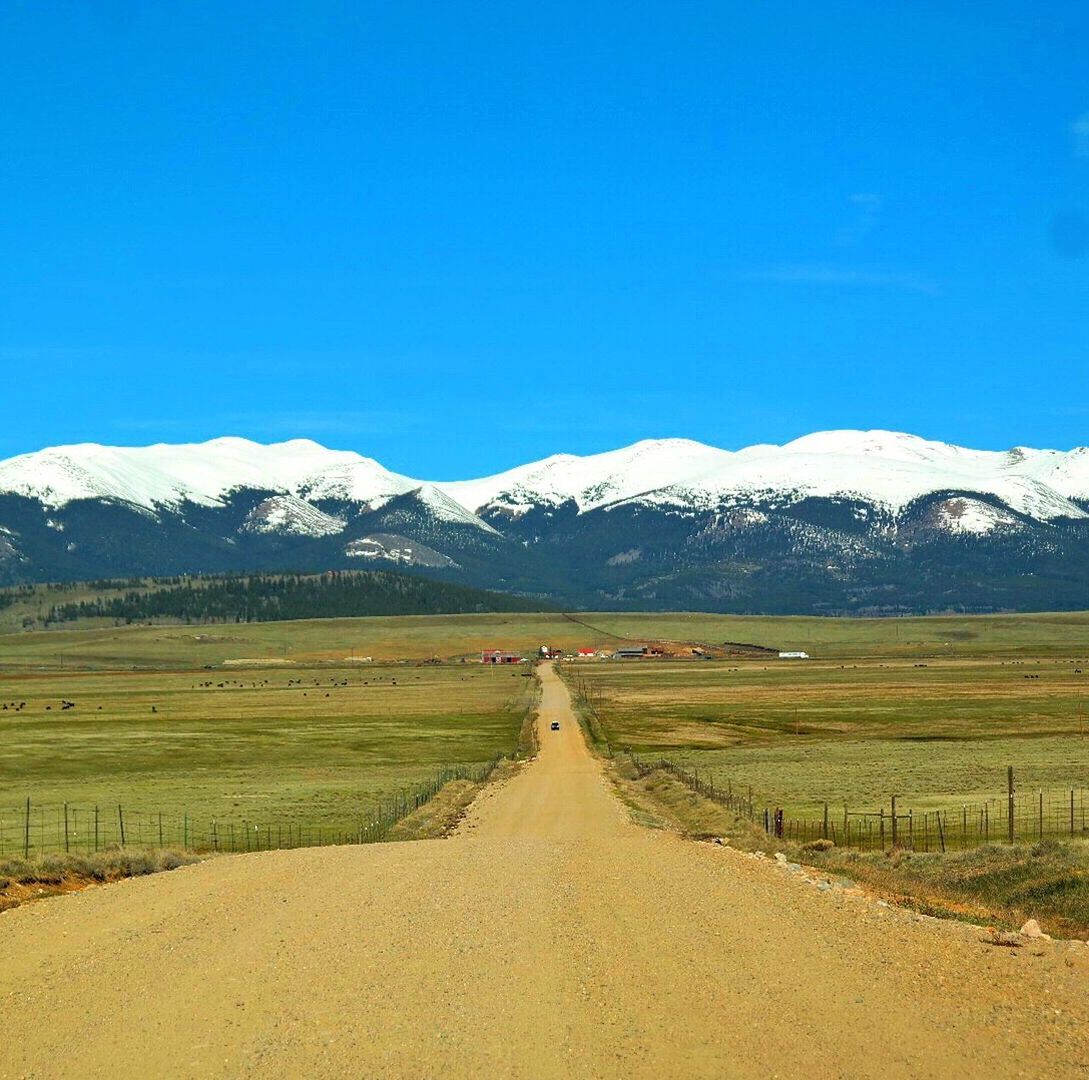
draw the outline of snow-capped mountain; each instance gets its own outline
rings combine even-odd
[[[782,446],[756,445],[733,453],[683,439],[645,441],[621,450],[583,457],[559,455],[486,478],[440,485],[448,494],[472,509],[517,515],[536,508],[573,502],[580,513],[627,501],[649,506],[702,510],[762,501],[785,505],[808,498],[854,498],[895,515],[920,498],[938,491],[964,491],[995,497],[1017,512],[1040,520],[1086,517],[1077,500],[1089,501],[1089,450],[1079,449],[1066,453],[1019,448],[1006,452],[975,451],[893,432],[836,431],[809,435]]]
[[[314,441],[301,439],[269,445],[229,436],[204,443],[126,448],[84,444],[49,449],[0,461],[0,493],[24,495],[55,509],[77,500],[98,499],[124,503],[153,512],[190,503],[202,506],[220,506],[235,492],[248,489],[305,497],[308,501],[337,500],[378,508],[398,496],[419,490],[437,515],[469,523],[473,516],[425,483],[390,472],[374,460],[350,451],[329,450]]]
[[[781,446],[757,445],[732,452],[684,439],[646,440],[618,450],[586,456],[560,454],[481,479],[429,482],[394,473],[371,458],[302,440],[266,445],[231,437],[200,444],[123,448],[85,444],[41,450],[0,462],[0,582],[252,569],[331,569],[382,563],[421,568],[477,584],[539,594],[576,606],[681,607],[732,610],[926,610],[950,607],[1089,607],[1089,449],[979,451],[883,430],[814,433]]]

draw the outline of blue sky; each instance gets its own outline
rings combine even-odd
[[[373,455],[394,469],[434,479],[489,472],[556,451],[593,452],[647,437],[683,435],[730,448],[835,427],[888,427],[982,447],[1089,443],[1089,8],[1079,3],[605,3],[320,3],[13,2],[0,5],[0,363],[8,398],[0,456],[83,439],[130,444],[243,434],[266,441],[303,435]]]

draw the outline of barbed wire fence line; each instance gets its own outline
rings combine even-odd
[[[506,756],[498,753],[485,763],[446,766],[423,784],[402,790],[356,812],[354,823],[318,824],[305,812],[265,819],[143,809],[122,804],[39,803],[30,795],[17,807],[0,807],[0,857],[21,856],[25,858],[52,853],[92,853],[116,847],[173,848],[196,852],[240,852],[329,845],[374,843],[387,839],[393,826],[431,801],[446,784],[459,780],[480,783],[487,781]]]
[[[641,778],[656,770],[668,773],[699,794],[721,804],[762,827],[771,836],[803,843],[824,839],[840,847],[865,851],[903,849],[928,853],[970,849],[997,842],[1020,843],[1051,839],[1089,837],[1089,791],[1082,788],[1020,792],[1016,790],[1014,766],[1007,766],[1005,792],[989,798],[920,809],[905,804],[902,797],[891,792],[885,804],[874,809],[814,800],[810,812],[789,810],[766,798],[754,796],[752,787],[709,777],[666,758],[643,759],[627,748],[623,752]],[[570,672],[567,679],[579,715],[592,741],[611,758],[619,753],[610,745],[600,713],[604,695],[576,672]]]
[[[841,847],[866,851],[902,849],[921,852],[967,850],[991,843],[1019,843],[1089,836],[1089,791],[1083,788],[1016,792],[1014,767],[1007,767],[1007,792],[991,798],[920,810],[906,805],[900,796],[890,795],[886,804],[875,809],[852,809],[849,804],[818,803],[810,812],[790,811],[754,795],[751,787],[735,790],[732,783],[709,778],[665,758],[645,759],[625,750],[640,778],[658,770],[668,773],[699,794],[721,804],[762,827],[771,836],[803,843],[823,839]]]

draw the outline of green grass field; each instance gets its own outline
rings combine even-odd
[[[819,659],[900,658],[1089,658],[1089,613],[894,619],[826,619],[802,617],[749,617],[675,613],[580,613],[570,616],[543,613],[381,617],[238,624],[83,627],[0,634],[0,670],[143,667],[184,668],[218,665],[229,659],[324,661],[370,656],[377,660],[473,655],[490,646],[532,651],[542,644],[569,649],[614,647],[623,641],[736,642],[787,650],[803,649]]]
[[[782,806],[790,814],[815,812],[823,803],[875,810],[896,793],[904,806],[926,809],[989,798],[1004,792],[1006,766],[1014,765],[1020,791],[1089,787],[1089,667],[1076,660],[1049,656],[1036,659],[985,658],[902,660],[679,662],[659,661],[568,665],[573,676],[584,680],[609,743],[646,757],[665,756],[721,784],[753,789],[761,803]]]
[[[57,807],[68,801],[82,816],[75,830],[85,839],[93,806],[100,806],[104,829],[116,830],[116,805],[122,804],[134,830],[161,812],[175,824],[187,813],[194,819],[282,823],[289,820],[330,829],[350,826],[381,800],[426,781],[444,766],[485,762],[496,754],[514,752],[532,692],[532,682],[506,669],[485,669],[478,665],[393,664],[182,671],[74,671],[0,675],[0,700],[9,707],[0,712],[0,815],[9,851],[24,816],[25,798],[31,797],[33,829],[54,832]],[[62,698],[77,703],[74,709],[62,710]]]
[[[648,754],[665,754],[715,777],[748,786],[791,811],[828,802],[878,805],[894,792],[922,807],[998,794],[1007,763],[1016,765],[1021,788],[1082,786],[1089,781],[1089,723],[1085,721],[1089,641],[1089,614],[878,620],[744,617],[676,614],[579,613],[385,617],[250,624],[84,628],[0,634],[0,702],[28,702],[22,711],[0,711],[0,843],[9,844],[27,795],[43,816],[67,800],[85,816],[94,805],[145,813],[269,821],[293,815],[327,828],[355,820],[377,802],[427,779],[442,766],[482,762],[517,745],[529,679],[456,661],[491,646],[533,652],[539,644],[605,649],[624,641],[735,642],[809,651],[815,660],[800,663],[772,660],[606,663],[576,665],[594,687],[611,742]]]

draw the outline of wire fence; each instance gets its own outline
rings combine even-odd
[[[151,811],[118,803],[105,805],[38,803],[29,795],[20,807],[0,808],[0,856],[34,856],[50,853],[95,852],[114,847],[173,848],[197,852],[241,852],[329,845],[374,843],[387,839],[394,825],[432,800],[445,785],[458,779],[483,784],[504,758],[500,753],[484,764],[446,766],[422,785],[396,793],[360,810],[351,823],[316,824],[301,813],[273,820],[230,818],[200,813]]]
[[[655,771],[667,772],[693,790],[761,826],[771,836],[803,843],[824,839],[840,847],[866,851],[885,851],[898,848],[921,852],[967,850],[995,842],[1020,843],[1046,839],[1089,837],[1089,809],[1086,789],[1017,791],[1013,766],[1007,767],[1005,792],[986,799],[924,809],[906,806],[900,797],[891,793],[886,804],[873,810],[826,802],[806,812],[789,811],[753,794],[752,786],[743,788],[704,777],[668,759],[642,759],[628,749],[624,751],[641,778]],[[601,693],[577,673],[566,674],[579,717],[592,741],[610,757],[616,756],[600,717]]]
[[[925,852],[970,849],[994,842],[1021,843],[1047,839],[1089,837],[1089,808],[1086,788],[1073,788],[1056,791],[1017,792],[1013,766],[1007,769],[1005,793],[983,800],[921,810],[905,805],[900,797],[891,794],[886,805],[873,809],[853,809],[849,806],[826,803],[807,813],[788,812],[782,806],[765,805],[753,795],[751,787],[735,791],[731,781],[725,787],[667,759],[646,760],[627,752],[640,778],[656,771],[667,772],[699,794],[721,804],[761,826],[771,836],[803,843],[824,839],[838,846],[865,851],[901,849]]]

